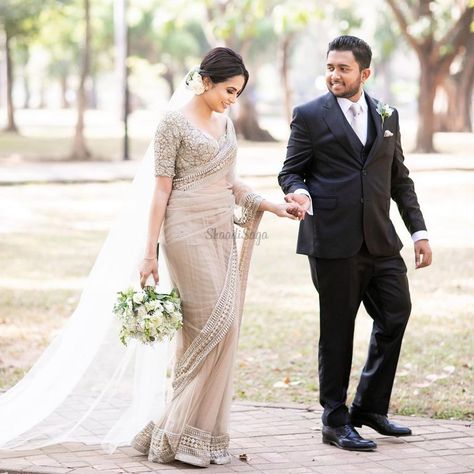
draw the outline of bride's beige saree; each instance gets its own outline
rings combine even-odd
[[[169,462],[175,459],[206,467],[210,462],[223,463],[230,461],[227,450],[229,443],[228,429],[232,391],[233,367],[236,353],[249,265],[256,231],[262,214],[257,210],[262,199],[235,178],[236,138],[229,119],[226,134],[215,149],[215,154],[198,166],[190,166],[173,179],[173,189],[168,204],[160,246],[165,252],[171,278],[181,294],[184,319],[184,326],[177,336],[177,346],[173,382],[173,396],[161,419],[149,423],[134,439],[133,446],[140,451],[148,454],[150,461]],[[235,204],[242,207],[241,218],[234,218]],[[236,233],[234,221],[242,227]]]

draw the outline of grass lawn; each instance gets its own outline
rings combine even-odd
[[[8,388],[29,368],[77,304],[81,288],[115,214],[119,210],[127,183],[106,184],[34,185],[0,187],[0,265],[0,388]],[[468,206],[474,200],[474,173],[453,172],[421,172],[415,177],[418,192],[429,228],[434,254],[434,265],[429,269],[414,271],[411,240],[394,211],[394,219],[406,246],[403,251],[409,270],[413,304],[413,311],[404,342],[391,407],[392,412],[450,418],[473,419],[473,398],[474,262],[472,258],[474,217]],[[236,398],[245,400],[318,404],[317,356],[318,324],[317,296],[312,286],[306,257],[294,255],[297,224],[271,216],[264,216],[260,229],[268,235],[255,250],[251,269],[236,374]],[[365,358],[371,326],[370,318],[361,309],[357,322],[350,399],[353,394]],[[281,199],[273,178],[259,178],[250,183],[263,195]]]

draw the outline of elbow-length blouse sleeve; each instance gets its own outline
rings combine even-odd
[[[227,178],[231,185],[233,194],[234,194],[235,204],[241,208],[241,217],[234,216],[234,223],[242,227],[247,227],[255,218],[261,203],[263,201],[263,197],[253,192],[252,188],[250,187],[238,178],[234,166],[228,173]]]
[[[173,178],[176,173],[175,169],[176,165],[176,160],[181,140],[180,135],[180,129],[174,114],[168,112],[159,123],[155,132],[153,145],[154,149],[155,171],[155,176],[165,176]]]

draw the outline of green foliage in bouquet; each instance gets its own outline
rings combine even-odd
[[[150,286],[146,286],[143,290],[137,290],[130,288],[124,291],[118,292],[118,298],[113,308],[113,312],[118,318],[122,324],[119,337],[122,343],[126,346],[130,338],[134,338],[145,344],[149,344],[162,341],[167,336],[170,340],[174,335],[183,325],[181,306],[181,302],[177,290],[174,288],[170,294],[162,293],[158,293],[154,287]]]

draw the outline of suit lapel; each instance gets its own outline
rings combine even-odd
[[[375,125],[376,135],[374,142],[369,152],[367,157],[366,162],[367,163],[372,159],[383,140],[383,126],[381,117],[378,113],[376,109],[377,105],[374,99],[372,98],[365,92],[366,99],[368,106],[369,113],[374,124]]]
[[[337,99],[329,92],[326,97],[326,102],[324,106],[325,110],[323,116],[326,123],[333,134],[336,138],[346,150],[350,154],[356,157],[360,162],[360,152],[362,148],[362,144],[345,117],[337,102]]]

